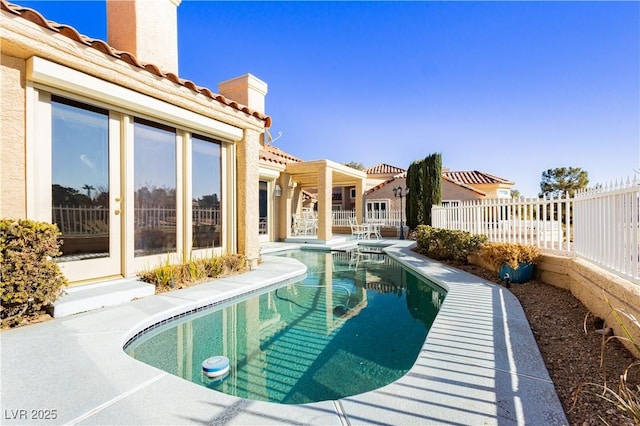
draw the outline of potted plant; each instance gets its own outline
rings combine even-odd
[[[517,243],[499,243],[491,242],[484,245],[480,252],[480,256],[498,271],[499,278],[507,283],[524,283],[530,280],[533,276],[535,269],[535,265],[540,256],[539,249],[534,246]]]

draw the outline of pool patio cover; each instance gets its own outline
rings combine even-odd
[[[301,405],[283,405],[237,398],[197,385],[135,360],[124,353],[123,344],[138,332],[162,319],[222,300],[298,278],[305,274],[306,267],[294,259],[265,255],[263,263],[247,273],[160,295],[150,296],[115,307],[104,308],[0,333],[2,355],[1,376],[2,423],[6,425],[43,424],[173,424],[258,425],[270,424],[347,425],[363,424],[418,425],[564,425],[568,422],[520,304],[507,289],[467,273],[417,255],[410,248],[414,241],[396,241],[394,246],[385,249],[390,256],[443,286],[448,292],[419,356],[409,373],[397,381],[374,391],[337,400]]]
[[[315,160],[317,161],[294,162],[288,163],[285,170],[280,179],[280,183],[283,188],[291,188],[296,187],[300,190],[307,188],[316,188],[318,198],[318,231],[317,236],[318,240],[326,242],[332,240],[332,188],[336,186],[355,186],[356,193],[355,204],[356,217],[360,221],[363,216],[363,206],[365,183],[367,176],[365,172],[328,160]],[[280,236],[282,240],[290,237],[291,230],[286,225],[290,222],[285,218],[290,218],[292,214],[291,191],[283,191],[279,207],[281,216],[280,224],[285,224]]]

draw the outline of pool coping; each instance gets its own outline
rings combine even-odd
[[[506,288],[414,253],[411,241],[390,240],[385,252],[417,273],[422,274],[446,289],[448,293],[414,365],[407,374],[395,382],[374,391],[338,400],[299,405],[284,405],[236,398],[192,383],[137,361],[125,354],[121,347],[136,333],[166,318],[218,302],[228,301],[305,275],[306,267],[292,258],[264,255],[264,262],[249,272],[186,289],[147,297],[114,307],[104,308],[0,333],[2,424],[265,424],[345,425],[350,424],[496,424],[569,424],[520,304]]]

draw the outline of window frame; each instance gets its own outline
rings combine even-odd
[[[193,250],[197,256],[207,256],[237,250],[235,213],[237,188],[236,189],[235,142],[242,140],[244,134],[242,129],[196,113],[169,103],[37,57],[27,59],[26,106],[26,198],[26,211],[29,218],[51,222],[51,214],[51,97],[56,96],[96,108],[107,110],[121,150],[119,170],[121,181],[122,208],[125,213],[122,217],[122,240],[120,251],[122,256],[121,275],[133,276],[139,271],[150,267],[154,263],[165,263],[168,256],[145,256],[134,259],[133,251],[133,206],[133,123],[136,117],[159,125],[176,128],[176,196],[177,200],[176,213],[177,230],[176,253],[169,256],[171,261],[182,261],[191,255],[191,234],[185,230],[191,229],[191,213],[190,201],[191,181],[190,154],[192,134],[219,141],[221,149],[221,168],[222,231],[220,247]]]

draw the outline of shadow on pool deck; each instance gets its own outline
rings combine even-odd
[[[106,308],[0,333],[2,424],[213,424],[217,425],[298,424],[320,425],[375,424],[511,425],[520,424],[560,425],[568,423],[520,304],[508,290],[467,273],[417,255],[408,248],[412,241],[393,241],[396,245],[386,249],[389,255],[446,288],[448,293],[418,358],[410,372],[399,380],[375,391],[338,400],[301,405],[284,405],[240,399],[194,384],[137,361],[125,354],[122,347],[135,333],[163,319],[202,306],[299,277],[305,273],[306,267],[295,260],[284,257],[265,256],[263,264],[248,273],[161,295],[151,296],[115,307]]]

